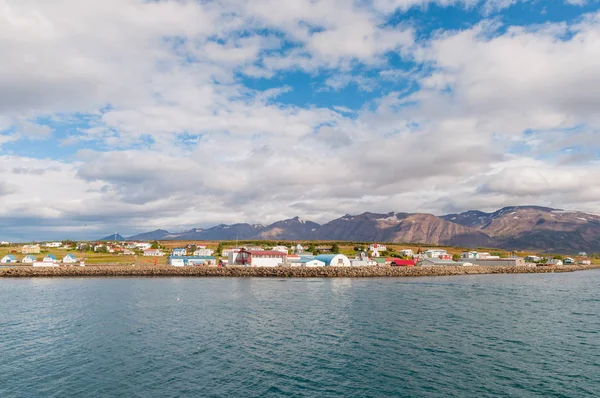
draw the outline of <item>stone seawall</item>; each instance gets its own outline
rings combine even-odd
[[[234,267],[182,267],[160,266],[142,266],[124,265],[120,266],[104,265],[85,266],[64,266],[52,268],[36,268],[28,266],[19,266],[11,268],[0,268],[0,277],[162,277],[166,276],[199,277],[266,277],[289,278],[324,278],[405,277],[440,276],[494,274],[547,273],[558,272],[569,272],[600,268],[600,265],[581,266],[525,267],[474,266],[408,267],[336,267],[314,268],[292,267],[256,268]]]

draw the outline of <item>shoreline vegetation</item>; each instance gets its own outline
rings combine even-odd
[[[600,269],[600,265],[581,265],[532,267],[474,266],[402,267],[327,267],[319,268],[297,267],[240,267],[236,266],[222,267],[199,266],[191,267],[120,265],[97,265],[81,267],[77,266],[45,267],[17,266],[5,268],[0,268],[0,278],[23,277],[169,277],[260,277],[283,278],[360,278],[383,277],[416,277],[439,276],[475,275],[492,274],[519,274],[569,272]]]

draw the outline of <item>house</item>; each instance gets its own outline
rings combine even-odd
[[[146,256],[163,256],[164,254],[163,252],[158,249],[146,249],[143,251],[143,255]]]
[[[322,254],[324,255],[319,255],[314,258],[325,263],[325,266],[338,266],[347,267],[351,266],[351,262],[347,256],[340,254]]]
[[[579,265],[591,265],[591,261],[588,259],[580,259],[578,262]]]
[[[563,264],[566,265],[571,265],[575,264],[575,260],[573,258],[567,257],[563,259]]]
[[[148,249],[151,249],[152,245],[151,243],[143,242],[138,242],[134,244],[134,247],[140,250],[142,250],[144,251]]]
[[[214,250],[209,249],[205,247],[198,247],[193,253],[194,256],[211,256],[214,254]]]
[[[470,252],[465,252],[461,253],[461,258],[466,259],[473,259],[480,258],[480,254],[478,252],[474,251],[468,251]]]
[[[351,266],[355,267],[360,266],[377,266],[378,264],[377,262],[367,256],[366,253],[362,252],[360,254],[356,256],[356,258],[350,260],[351,264]]]
[[[62,263],[76,263],[77,261],[76,257],[72,254],[68,254],[62,258]]]
[[[294,250],[296,252],[294,253],[300,254],[304,252],[304,249],[302,245],[301,244],[297,244]]]
[[[62,242],[48,242],[43,246],[47,247],[52,248],[58,248],[62,246]]]
[[[371,251],[371,257],[380,257],[380,252],[378,250],[375,250]]]
[[[325,263],[319,260],[312,258],[308,257],[304,257],[290,262],[288,264],[293,267],[324,267]]]
[[[186,256],[187,254],[187,250],[184,248],[173,248],[171,254],[173,256]]]
[[[236,256],[234,262],[228,262],[232,265],[241,265],[253,267],[275,267],[286,263],[287,255],[279,251],[255,250],[241,250]]]
[[[399,254],[404,257],[411,258],[412,258],[414,254],[412,249],[403,249],[399,251]]]
[[[391,266],[415,266],[415,261],[413,260],[408,260],[396,258],[388,258],[385,262]]]
[[[241,250],[243,250],[240,248],[225,248],[227,249],[222,249],[221,253],[223,257],[229,257],[230,253],[235,252],[233,253],[237,253]]]
[[[380,252],[387,251],[387,249],[386,245],[380,244],[372,244],[370,245],[369,246],[369,252],[376,251]]]
[[[24,254],[39,254],[41,251],[39,244],[35,244],[37,245],[24,245],[21,250],[21,253]]]
[[[217,262],[216,257],[208,256],[169,256],[168,260],[168,264],[172,266],[187,266],[208,265],[216,265]]]
[[[47,254],[42,261],[46,263],[56,263],[57,261],[56,257],[52,254]]]
[[[17,258],[14,255],[10,254],[6,254],[0,261],[0,263],[5,264],[13,263],[17,263],[18,262]]]
[[[283,246],[276,246],[271,250],[275,251],[279,251],[283,253],[288,254],[289,251],[287,247]]]
[[[563,265],[563,261],[559,259],[549,259],[546,264],[546,265],[557,266],[561,266]]]
[[[22,263],[27,264],[31,264],[37,261],[36,257],[32,255],[26,255],[21,261]]]
[[[423,257],[426,258],[439,258],[443,256],[447,256],[447,251],[442,249],[429,249],[423,252]]]

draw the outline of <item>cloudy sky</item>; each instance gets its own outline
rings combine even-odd
[[[600,212],[600,2],[596,0],[141,0],[0,0],[0,239],[93,238],[117,231],[125,235],[164,227],[170,231],[233,222],[271,222],[297,215],[320,223],[348,213],[397,211],[443,213],[472,209],[493,210],[506,205],[533,204]]]

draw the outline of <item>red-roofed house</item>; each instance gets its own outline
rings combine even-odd
[[[276,267],[286,262],[287,254],[277,251],[264,251],[242,250],[236,256],[234,265],[241,265],[253,267]]]

